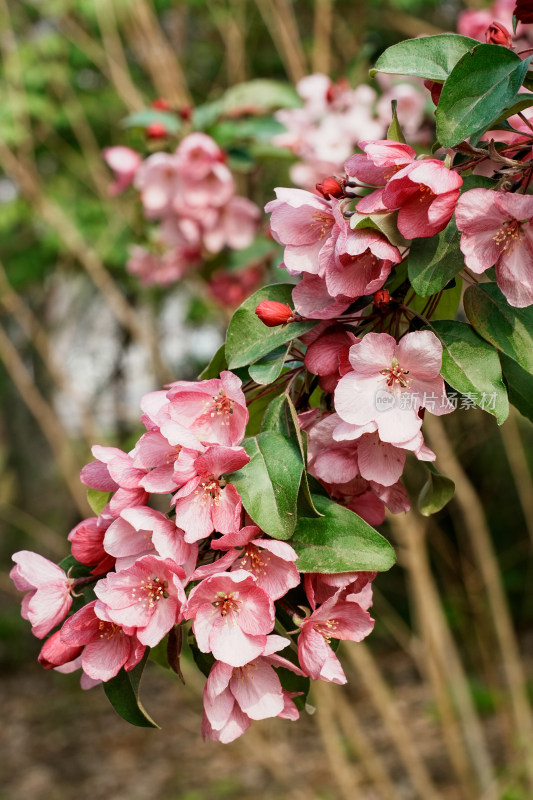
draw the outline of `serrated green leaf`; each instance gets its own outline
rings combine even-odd
[[[292,284],[274,284],[262,288],[246,300],[235,312],[231,320],[227,333],[225,351],[229,369],[245,366],[252,364],[278,347],[308,331],[316,325],[316,321],[299,322],[271,328],[263,324],[254,312],[262,300],[272,300],[292,305]]]
[[[510,306],[498,286],[492,283],[485,283],[471,286],[466,290],[463,300],[466,314],[475,331],[501,351],[515,361],[526,371],[533,374],[533,307],[523,308],[517,308]]]
[[[455,492],[455,485],[453,481],[440,473],[432,464],[426,463],[428,474],[427,480],[419,494],[418,501],[418,508],[421,514],[425,516],[429,516],[441,510],[452,498]]]
[[[507,393],[504,386],[497,351],[474,331],[470,325],[462,322],[441,320],[433,323],[432,328],[442,342],[443,348],[443,357],[441,373],[449,385],[456,390],[472,398],[477,406],[497,417],[498,424],[502,424],[507,417],[509,412]]]
[[[112,496],[112,492],[105,492],[90,488],[87,488],[87,499],[90,506],[95,515],[99,516],[104,508],[107,504]]]
[[[461,235],[453,219],[437,236],[415,239],[412,243],[408,258],[408,276],[414,289],[419,296],[426,297],[442,290],[456,274],[464,268],[464,258],[460,250],[459,245]]]
[[[370,74],[374,75],[377,71],[391,74],[410,75],[437,81],[445,81],[460,58],[480,43],[476,39],[453,34],[438,34],[438,35],[406,40],[387,48],[380,56]]]
[[[299,517],[291,543],[298,554],[296,565],[300,572],[315,572],[328,573],[375,570],[380,571],[388,570],[395,562],[395,553],[390,543],[373,528],[354,512],[323,496],[314,493],[312,502],[323,516],[318,518]]]
[[[132,724],[141,727],[159,728],[143,707],[139,697],[139,686],[149,653],[148,647],[143,658],[131,671],[127,672],[122,668],[116,676],[103,684],[104,690],[113,707],[121,717]]]
[[[257,383],[261,385],[268,385],[278,378],[281,373],[284,366],[288,351],[289,345],[277,348],[250,366],[248,371],[251,378]]]
[[[436,111],[437,137],[443,147],[451,147],[458,144],[470,135],[486,129],[501,115],[504,110],[513,104],[528,68],[530,59],[523,60],[511,50],[500,45],[486,44],[479,44],[472,52],[468,52],[458,61],[444,85]]]
[[[227,477],[228,481],[233,484],[241,495],[245,510],[261,529],[274,538],[287,540],[291,538],[297,522],[297,501],[304,465],[298,445],[291,439],[274,431],[266,431],[246,440],[242,444],[251,459],[243,468]]]
[[[499,355],[502,368],[504,382],[507,388],[509,400],[521,414],[533,422],[533,375],[523,369],[516,361],[500,352]]]

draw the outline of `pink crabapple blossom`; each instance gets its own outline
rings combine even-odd
[[[38,554],[24,550],[13,554],[12,558],[15,563],[9,574],[17,589],[26,593],[22,601],[21,615],[31,623],[33,635],[38,638],[42,638],[64,619],[72,604],[71,586],[73,582],[60,567]]]

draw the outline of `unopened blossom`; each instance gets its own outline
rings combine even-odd
[[[194,461],[196,476],[185,484],[176,494],[173,500],[176,516],[176,524],[184,530],[185,542],[195,542],[210,535],[215,530],[225,533],[239,529],[242,506],[241,496],[232,484],[227,482],[223,476],[240,469],[251,459],[242,447],[228,447],[212,445]]]
[[[103,543],[106,530],[111,522],[102,518],[92,517],[82,521],[71,530],[67,538],[71,543],[72,554],[76,560],[85,565],[93,567],[92,573],[96,575],[103,574],[113,568],[116,559],[105,551]]]
[[[9,574],[17,589],[26,593],[22,601],[21,616],[32,624],[32,633],[38,638],[42,638],[64,619],[72,604],[71,586],[72,582],[61,568],[42,556],[30,551],[23,550],[13,554],[12,558],[15,563]]]
[[[252,574],[245,570],[237,570],[232,572],[215,574],[198,584],[190,593],[187,604],[186,619],[193,619],[193,630],[200,652],[211,652],[216,659],[234,667],[241,667],[263,654],[267,644],[267,634],[271,633],[274,626],[274,605],[272,599],[258,586]]]
[[[349,359],[353,370],[341,378],[335,392],[335,408],[341,420],[357,426],[369,426],[366,430],[370,432],[377,430],[381,441],[399,445],[413,439],[420,431],[422,420],[418,413],[420,408],[426,408],[432,413],[439,415],[451,412],[454,406],[447,400],[443,380],[440,374],[442,358],[442,344],[431,331],[416,331],[405,335],[398,344],[390,334],[369,333],[350,348]]]
[[[348,359],[349,348],[358,341],[357,336],[340,325],[332,325],[307,346],[304,361],[306,367],[311,373],[319,376],[319,384],[326,392],[333,393],[341,376],[352,369]]]
[[[495,265],[497,284],[512,306],[521,308],[533,304],[533,196],[480,189],[474,189],[464,193],[457,204],[456,213],[457,226],[462,233],[460,245],[467,267],[478,274]]]
[[[287,304],[275,301],[262,300],[255,309],[255,313],[264,325],[271,327],[275,327],[295,321],[294,312]]]
[[[335,595],[323,603],[305,619],[297,620],[301,630],[298,639],[298,660],[305,674],[315,680],[320,679],[340,684],[346,683],[347,680],[337,657],[330,646],[331,638],[360,642],[373,631],[374,621],[367,612],[356,603],[340,599]]]
[[[275,653],[289,645],[289,640],[277,635],[269,635],[264,653],[252,661],[240,667],[236,667],[217,661],[212,667],[205,686],[203,696],[204,712],[206,719],[203,727],[205,736],[223,742],[232,741],[248,727],[251,721],[284,715],[285,703],[285,694],[274,667],[281,666],[302,676],[302,671],[286,659]]]
[[[173,625],[181,621],[183,608],[186,600],[182,582],[185,577],[185,571],[170,559],[163,559],[153,555],[145,555],[137,560],[133,565],[116,573],[109,573],[107,577],[97,582],[94,591],[99,601],[95,608],[97,616],[115,623],[121,626],[133,629],[142,644],[152,647],[159,643]]]
[[[121,626],[107,619],[100,619],[95,612],[96,600],[83,607],[66,621],[59,632],[60,641],[69,648],[82,647],[81,666],[85,674],[96,680],[107,681],[116,676],[122,667],[129,672],[142,658],[146,649],[135,634],[135,629]]]
[[[241,380],[230,371],[222,371],[219,378],[202,381],[181,381],[171,384],[167,396],[169,402],[168,413],[172,419],[190,430],[203,442],[217,443],[221,445],[231,446],[240,444],[243,438],[248,420],[248,412],[244,395],[241,388]]]
[[[113,172],[115,178],[114,183],[108,187],[109,194],[113,196],[119,194],[132,184],[137,170],[142,162],[141,156],[135,151],[128,147],[122,146],[105,148],[102,152],[104,159]]]

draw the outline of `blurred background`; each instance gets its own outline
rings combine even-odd
[[[431,145],[433,107],[421,84],[369,80],[368,69],[385,47],[404,38],[456,30],[461,20],[482,33],[492,18],[508,21],[514,5],[403,0],[0,0],[0,527],[0,605],[1,799],[79,800],[164,798],[168,800],[269,799],[340,800],[423,800],[526,800],[533,797],[533,728],[531,706],[533,651],[533,542],[532,423],[514,412],[500,429],[492,416],[468,407],[426,428],[427,438],[438,454],[437,467],[456,482],[457,495],[445,510],[428,519],[412,512],[390,520],[382,529],[397,547],[399,565],[375,581],[375,631],[366,644],[343,643],[339,652],[349,679],[347,687],[316,685],[311,699],[316,711],[294,724],[276,719],[254,724],[241,740],[226,746],[200,740],[202,676],[185,660],[185,684],[151,663],[143,681],[143,701],[163,730],[134,729],[116,715],[100,688],[82,693],[76,676],[43,671],[35,661],[41,646],[20,616],[20,598],[7,576],[12,551],[31,548],[56,561],[68,554],[67,533],[90,511],[78,476],[94,442],[129,449],[140,435],[140,396],[172,380],[196,378],[221,343],[233,309],[260,284],[276,279],[281,256],[263,217],[251,246],[205,253],[181,280],[155,284],[132,269],[132,246],[148,247],[160,255],[157,226],[146,219],[136,190],[110,193],[113,175],[102,155],[103,149],[124,144],[142,154],[172,150],[193,124],[209,133],[225,151],[238,193],[263,208],[277,186],[310,185],[318,162],[338,171],[358,139],[384,137],[390,117],[390,99],[397,98],[401,122],[419,151]],[[328,75],[332,101],[351,119],[342,136],[302,134],[314,112],[301,80],[314,72]],[[307,108],[305,127],[296,112]],[[415,464],[408,480],[417,488]],[[324,122],[317,111],[314,131]]]

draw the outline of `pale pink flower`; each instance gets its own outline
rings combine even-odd
[[[444,229],[452,217],[463,181],[459,174],[448,169],[442,161],[431,159],[426,159],[409,164],[390,178],[383,191],[382,200],[385,207],[390,210],[399,209],[397,223],[399,232],[407,239],[430,237]]]
[[[340,684],[348,682],[339,661],[330,646],[331,638],[360,642],[371,633],[374,623],[368,612],[360,607],[357,603],[339,599],[337,594],[320,605],[309,617],[299,621],[300,633],[298,640],[298,657],[300,665],[305,673],[314,680],[320,679]]]
[[[81,666],[85,674],[96,680],[107,681],[116,676],[122,667],[128,672],[141,661],[146,648],[134,633],[134,628],[124,628],[105,618],[101,619],[95,613],[95,600],[68,618],[59,632],[61,642],[69,648],[83,647],[81,655]]]
[[[119,194],[132,184],[136,172],[140,165],[142,160],[140,155],[129,147],[121,146],[108,147],[102,151],[103,158],[114,173],[115,182],[108,187],[108,191],[110,195],[114,196]]]
[[[291,589],[299,585],[300,577],[297,569],[294,563],[297,559],[297,555],[293,548],[286,542],[261,537],[261,531],[256,525],[249,525],[238,531],[228,533],[213,541],[211,545],[213,549],[221,549],[238,548],[235,553],[235,567],[249,571],[256,579],[257,585],[262,589],[274,600],[281,598]]]
[[[118,448],[94,445],[91,450],[97,460],[88,464],[81,469],[80,480],[89,487],[104,492],[114,492],[113,496],[101,514],[116,518],[124,508],[135,505],[141,505],[147,503],[148,495],[140,482],[146,474],[146,470],[135,467],[131,455],[125,453]]]
[[[176,515],[176,524],[185,531],[185,542],[194,542],[208,536],[215,530],[225,533],[239,529],[242,506],[241,497],[233,485],[226,482],[223,476],[242,468],[250,459],[243,447],[228,447],[212,445],[193,462],[197,476],[188,481],[176,494],[173,499]]]
[[[352,300],[348,298],[333,298],[328,292],[325,279],[316,274],[304,273],[302,278],[292,291],[292,299],[297,313],[308,319],[327,320],[339,317],[351,304]]]
[[[173,625],[181,621],[183,608],[186,601],[182,581],[185,577],[185,571],[170,559],[164,559],[151,555],[145,555],[137,560],[133,565],[116,573],[109,573],[107,577],[98,581],[94,589],[96,595],[99,600],[95,608],[97,615],[118,625],[133,629],[142,644],[153,647],[165,636]]]
[[[130,255],[125,267],[129,273],[138,277],[143,286],[167,286],[180,280],[188,273],[191,268],[200,265],[201,252],[197,246],[183,244],[161,253],[154,253],[141,246],[134,246],[130,248]]]
[[[257,231],[261,216],[260,208],[246,197],[234,196],[220,207],[216,221],[204,229],[202,237],[203,244],[209,253],[219,253],[225,246],[237,250],[244,249],[251,244]]]
[[[196,436],[188,428],[164,417],[164,408],[168,408],[168,401],[158,415],[160,430],[151,430],[141,436],[136,445],[132,454],[134,466],[147,471],[140,481],[140,485],[148,492],[157,493],[165,493],[174,491],[196,475],[194,467],[194,461],[205,449]]]
[[[533,225],[531,219],[533,215],[533,197],[483,189],[474,189],[464,193],[456,204],[456,224],[462,233],[460,245],[466,264],[473,272],[479,274],[495,265],[497,284],[511,305],[522,308],[533,304]]]
[[[307,272],[316,275],[319,271],[319,253],[330,235],[335,221],[330,201],[300,189],[275,188],[277,199],[269,202],[265,207],[265,211],[272,214],[270,225],[273,237],[281,244],[285,246],[284,263],[289,272],[294,273]]]
[[[135,176],[134,184],[141,194],[141,200],[146,217],[150,219],[158,219],[172,212],[174,200],[181,190],[180,162],[176,155],[159,152],[148,157],[139,167]]]
[[[215,659],[235,667],[241,667],[263,654],[267,644],[267,635],[273,630],[275,609],[272,599],[257,585],[254,577],[247,570],[238,570],[233,572],[216,574],[203,581],[192,590],[189,596],[185,615],[187,619],[193,619],[193,630],[200,652],[212,652]]]
[[[365,184],[378,187],[384,187],[388,180],[399,171],[415,160],[416,153],[409,145],[391,140],[359,141],[358,146],[364,150],[364,154],[356,154],[346,161],[344,166],[347,176],[355,178]],[[369,214],[386,210],[383,201],[383,189],[379,188],[359,200],[357,206],[358,213]]]
[[[349,357],[353,370],[341,378],[335,392],[335,408],[341,420],[357,426],[370,426],[366,432],[377,431],[382,441],[401,446],[416,437],[420,430],[422,421],[418,413],[420,408],[426,408],[432,413],[439,415],[451,412],[454,406],[447,400],[443,380],[440,374],[442,355],[442,346],[436,335],[429,331],[417,331],[405,335],[398,344],[390,334],[370,333],[350,348]]]
[[[22,601],[21,616],[32,624],[32,633],[38,638],[42,638],[64,619],[72,604],[71,588],[72,582],[60,567],[38,554],[24,550],[13,554],[12,559],[15,563],[9,574],[17,589],[26,593]]]
[[[252,661],[240,667],[234,667],[218,660],[212,667],[204,689],[203,697],[205,720],[203,728],[204,736],[226,743],[232,741],[248,727],[251,721],[284,715],[286,705],[285,695],[278,676],[273,667],[281,666],[302,676],[302,671],[286,659],[274,654],[289,645],[289,640],[276,635],[269,635],[264,653]]]
[[[225,157],[217,143],[209,136],[202,132],[193,132],[183,139],[176,150],[175,154],[179,163],[180,170],[190,181],[200,181],[208,175],[214,165],[223,162]]]
[[[171,384],[167,396],[169,401],[168,412],[172,419],[190,430],[203,442],[217,443],[221,445],[232,446],[240,444],[244,436],[248,418],[248,412],[244,395],[241,388],[241,380],[230,371],[222,371],[219,379],[213,379],[197,382],[181,381]]]

